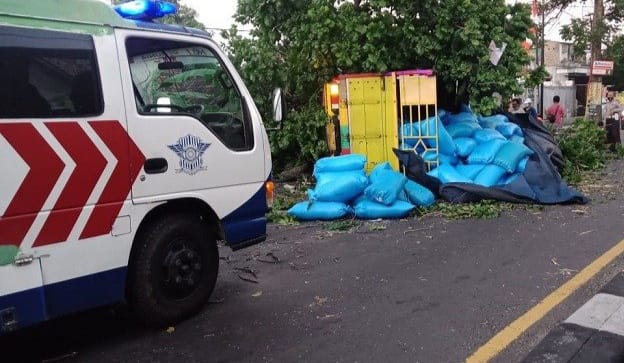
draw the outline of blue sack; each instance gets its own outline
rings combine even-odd
[[[442,164],[449,164],[454,166],[458,164],[459,162],[459,160],[455,155],[451,156],[444,154],[440,154],[439,157],[439,163]]]
[[[439,108],[438,109],[438,117],[443,124],[446,125],[447,125],[449,121],[448,118],[449,114],[446,110]]]
[[[496,165],[491,164],[485,166],[474,179],[474,183],[480,185],[487,187],[490,187],[498,184],[501,179],[506,173],[505,169]]]
[[[379,164],[378,164],[372,169],[370,174],[369,176],[369,180],[371,184],[377,182],[380,174],[383,171],[393,171],[393,170],[389,162],[384,162]]]
[[[517,125],[511,122],[507,123],[501,124],[496,127],[497,132],[498,131],[504,136],[508,139],[515,135],[518,136],[522,137],[523,135],[521,128]]]
[[[288,210],[288,214],[300,220],[335,220],[344,217],[353,213],[353,209],[345,204],[336,202],[313,202],[306,201],[298,203]]]
[[[377,219],[382,218],[386,219],[397,218],[402,218],[408,215],[415,207],[411,204],[407,202],[399,200],[395,201],[392,205],[385,205],[366,199],[361,199],[354,206],[356,217],[362,219]]]
[[[484,117],[479,117],[478,120],[481,127],[486,128],[495,129],[500,125],[508,123],[509,121],[507,117],[499,114],[499,115],[488,116]]]
[[[477,119],[475,115],[471,112],[459,112],[461,113],[453,114],[448,116],[449,122],[450,123],[452,124],[464,122],[473,123],[477,123]]]
[[[358,154],[350,154],[334,157],[325,157],[320,159],[315,163],[313,175],[316,177],[317,173],[328,172],[350,171],[355,170],[363,170],[365,166],[366,161],[366,157],[362,155]]]
[[[432,205],[435,201],[435,196],[430,190],[423,186],[409,179],[406,184],[404,190],[406,193],[409,201],[413,204],[419,206],[428,206]]]
[[[509,140],[512,142],[522,144],[524,144],[524,137],[515,135],[513,135]]]
[[[533,151],[527,147],[525,145],[511,142],[507,142],[501,147],[492,161],[492,164],[497,165],[505,169],[507,173],[514,173],[516,170],[521,160],[533,154]]]
[[[431,150],[427,150],[421,155],[424,161],[431,162],[437,162],[438,160],[438,155],[435,151]]]
[[[438,162],[440,164],[445,164],[456,165],[459,163],[459,159],[455,156],[451,156],[444,154],[437,154],[435,151],[429,150],[423,153],[422,156],[424,161],[432,163]]]
[[[438,178],[443,184],[452,183],[473,183],[470,179],[457,172],[453,166],[446,164],[442,164],[437,168],[438,172]]]
[[[523,174],[526,169],[529,158],[528,156],[524,158],[518,163],[518,166],[516,170],[517,172],[518,173]]]
[[[477,129],[480,129],[479,125],[475,123],[462,122],[460,123],[449,124],[446,129],[450,136],[454,139],[462,137],[471,137]]]
[[[493,140],[477,145],[473,151],[468,157],[467,160],[469,164],[489,164],[494,158],[500,149],[508,141],[497,139],[493,139]]]
[[[328,172],[317,173],[316,177],[317,181],[315,188],[312,190],[308,190],[308,198],[313,201],[336,202],[348,202],[363,192],[368,184],[368,179],[362,170],[358,171]]]
[[[402,191],[408,179],[401,173],[390,170],[381,169],[376,173],[375,181],[364,190],[364,195],[369,199],[386,205],[390,205],[396,201],[400,192]]]
[[[455,138],[454,141],[456,145],[457,150],[457,154],[461,157],[466,157],[470,155],[476,146],[477,145],[476,141],[470,138],[464,137],[458,137],[460,138]]]
[[[479,130],[476,130],[474,134],[473,135],[474,140],[479,144],[482,144],[491,140],[495,139],[506,140],[506,139],[502,134],[497,131],[493,129],[483,129]]]
[[[438,167],[435,168],[430,170],[427,174],[428,175],[435,178],[439,179],[439,174]]]
[[[511,183],[517,179],[521,174],[515,173],[516,174],[511,174],[504,177],[501,180],[498,184],[501,185],[506,185]]]
[[[436,121],[437,123],[437,129],[439,146],[438,148],[440,152],[449,155],[454,155],[456,150],[455,149],[455,145],[452,137],[448,133],[446,129],[442,123],[435,117],[431,117],[418,123],[421,131],[421,135],[428,136],[434,136],[436,131]],[[425,143],[430,147],[436,147],[435,139],[424,139]]]
[[[469,179],[474,180],[481,170],[483,169],[485,165],[477,164],[471,164],[463,165],[465,164],[460,164],[455,167],[456,171],[465,177]]]

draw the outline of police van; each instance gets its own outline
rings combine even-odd
[[[243,82],[230,61],[205,31],[164,24],[155,19],[176,11],[175,6],[162,1],[140,0],[112,7],[99,0],[1,0],[0,13],[0,334],[84,309],[127,301],[142,321],[161,326],[179,321],[198,311],[211,294],[217,278],[219,261],[217,241],[221,240],[235,250],[261,242],[266,238],[266,213],[272,202],[271,159],[268,138],[259,112]],[[274,119],[281,122],[283,107],[280,89],[273,93]]]

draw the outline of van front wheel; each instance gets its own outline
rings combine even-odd
[[[138,245],[131,262],[129,273],[129,301],[141,320],[152,326],[164,326],[176,323],[199,311],[211,294],[217,280],[219,259],[216,241],[208,225],[197,216],[181,214],[165,216],[147,226],[137,241]]]

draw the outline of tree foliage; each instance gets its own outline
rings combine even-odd
[[[172,3],[176,6],[178,10],[176,14],[165,17],[162,20],[163,23],[170,24],[182,25],[194,28],[205,30],[204,24],[197,20],[197,11],[187,5],[181,4],[180,0],[166,0],[171,3]],[[128,0],[112,0],[112,4],[115,5],[121,4],[130,1]]]
[[[601,44],[600,53],[602,58],[614,61],[614,75],[602,78],[605,83],[615,85],[616,90],[624,90],[624,37],[620,33],[624,20],[624,0],[610,0],[604,2],[605,10],[603,20],[598,24],[594,24],[593,19],[593,12],[582,18],[573,19],[570,24],[562,27],[561,31],[561,35],[564,40],[573,42],[573,48],[576,56],[583,55],[590,49],[591,44]],[[569,0],[551,0],[549,4],[551,11],[562,10],[571,5],[575,1]]]
[[[236,26],[222,34],[228,41],[228,50],[264,114],[269,115],[266,96],[272,86],[283,86],[290,110],[289,118],[302,109],[308,114],[313,104],[320,109],[322,85],[339,74],[422,68],[434,68],[438,76],[440,88],[447,96],[440,101],[451,100],[450,108],[462,101],[469,101],[474,109],[488,113],[497,106],[492,95],[495,91],[506,97],[522,91],[518,80],[531,59],[521,46],[532,25],[528,6],[524,4],[506,5],[504,0],[446,0],[441,2],[436,0],[362,0],[358,1],[332,0],[239,0],[235,18],[238,23],[253,29],[248,36],[240,34]],[[292,150],[292,143],[275,143],[275,139],[284,137],[272,135],[274,149],[279,159],[287,157],[309,161],[308,157],[317,155],[287,155],[286,150]],[[508,44],[498,66],[490,64],[488,47],[492,39],[497,45]],[[322,139],[322,126],[296,117],[307,138],[317,134]],[[319,139],[310,139],[311,144],[318,144]],[[287,138],[293,142],[297,135]]]
[[[604,0],[604,16],[600,22],[596,24],[593,20],[594,13],[587,14],[584,17],[572,19],[571,23],[562,27],[560,33],[563,39],[568,41],[572,41],[575,55],[578,56],[584,55],[592,43],[599,43],[608,47],[613,43],[613,37],[621,28],[624,17],[624,0]],[[577,1],[575,0],[551,0],[548,5],[548,9],[552,12],[561,12]],[[581,1],[584,3],[588,1]]]
[[[618,35],[610,42],[608,47],[605,53],[605,58],[609,59],[614,61],[614,68],[612,76],[604,77],[605,83],[609,84],[614,85],[615,89],[620,91],[624,91],[624,35]]]

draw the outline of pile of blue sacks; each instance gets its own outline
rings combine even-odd
[[[442,184],[451,183],[467,183],[476,184],[487,187],[511,183],[524,172],[529,158],[534,152],[525,145],[522,129],[517,125],[509,121],[505,115],[497,115],[484,117],[475,115],[465,106],[461,113],[451,114],[441,111],[438,118],[434,117],[418,122],[404,124],[401,131],[406,137],[419,134],[419,128],[422,135],[433,134],[437,123],[438,141],[439,145],[437,153],[420,149],[414,139],[405,139],[405,143],[401,145],[402,149],[413,149],[422,156],[425,161],[433,161],[438,160],[439,166],[433,168],[428,174],[439,179]],[[429,139],[424,142],[430,147],[435,147],[435,139]]]
[[[407,179],[403,174],[393,170],[389,163],[378,164],[367,177],[364,169],[366,162],[365,156],[356,154],[334,157],[328,157],[320,159],[316,162],[313,174],[316,180],[315,188],[307,191],[309,200],[294,205],[287,213],[300,220],[332,220],[350,216],[354,216],[359,219],[402,218],[406,216],[417,206],[429,206],[435,202],[435,196],[431,191],[415,182]]]

